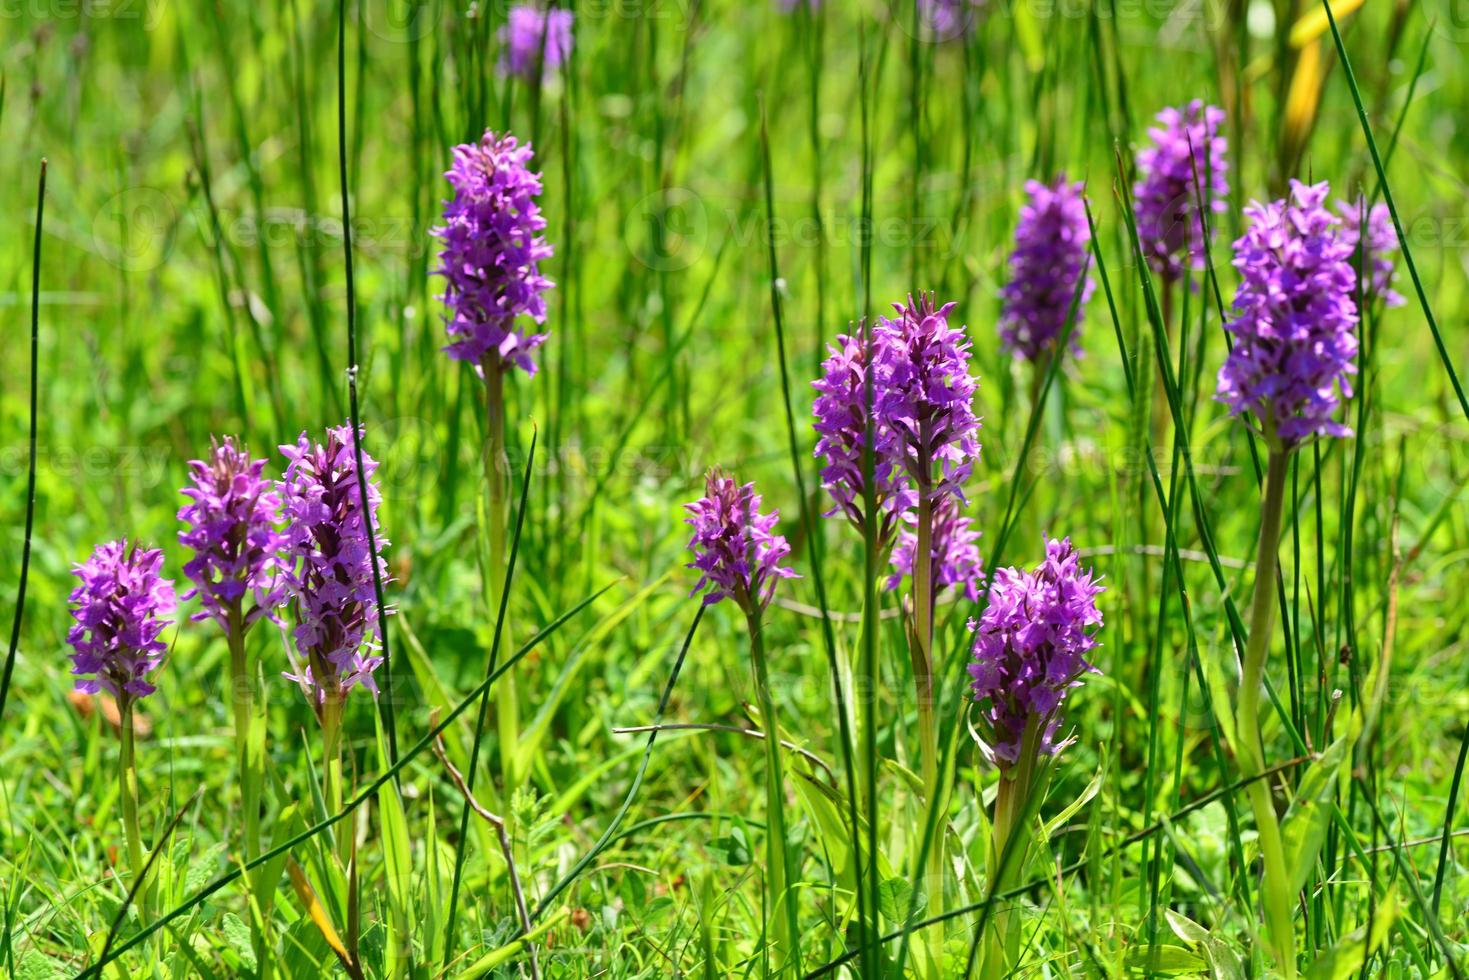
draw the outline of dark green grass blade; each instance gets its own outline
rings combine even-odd
[[[1377,147],[1350,61],[1348,56],[1329,0],[1322,0],[1334,42],[1370,154],[1377,173],[1383,198],[1388,207],[1402,252],[1418,299],[1431,333],[1438,356],[1443,365],[1465,418],[1469,421],[1469,402],[1455,370],[1428,299],[1412,254],[1409,237],[1405,234],[1386,174],[1384,164]]]
[[[823,639],[834,690],[840,747],[847,787],[847,813],[850,841],[858,870],[862,867],[862,843],[856,803],[857,785],[846,695],[842,685],[822,568],[822,538],[816,525],[807,493],[791,396],[789,369],[786,352],[776,239],[776,217],[774,209],[773,172],[765,107],[762,98],[760,135],[763,167],[763,185],[767,227],[768,273],[783,403],[791,464],[806,537],[812,548],[812,576],[823,627]],[[786,902],[787,913],[790,917],[797,970],[801,962],[799,932],[794,903]],[[858,908],[865,918],[869,910],[863,874],[855,874]],[[766,723],[774,726],[774,719],[765,719]],[[770,738],[779,734],[772,728]]]
[[[390,762],[397,762],[397,746],[393,685],[393,662],[391,657],[385,598],[376,531],[368,498],[358,392],[358,358],[355,287],[348,178],[348,158],[346,92],[346,0],[338,0],[338,90],[337,95],[338,151],[344,256],[349,408],[349,418],[352,429],[356,474],[372,569],[382,654],[383,697],[377,699],[387,737]]]
[[[637,773],[617,813],[597,841],[577,862],[541,899],[531,914],[531,921],[538,919],[556,898],[580,876],[617,836],[619,830],[640,789],[650,761],[659,729],[689,649],[707,606],[700,603],[672,668],[656,709],[654,720]]]
[[[1465,731],[1462,737],[1444,815],[1441,844],[1434,878],[1431,903],[1431,911],[1436,920],[1439,912],[1442,889],[1452,837],[1453,820],[1466,763],[1469,758],[1469,725],[1466,725]]]
[[[33,533],[37,474],[39,287],[47,161],[42,158],[38,183],[36,219],[33,250],[30,346],[30,371],[27,490],[23,545],[15,608],[9,645],[0,682],[0,724],[2,724],[18,648],[26,597]]]
[[[458,899],[469,836],[470,799],[473,793],[482,741],[489,708],[488,687],[481,696],[468,769],[465,775],[467,793],[461,816],[446,924],[444,958],[445,967],[452,961],[454,928],[458,909]],[[486,678],[495,674],[524,522],[534,462],[538,432],[533,432],[527,454],[516,517],[490,651],[486,667]],[[507,751],[508,747],[501,746],[501,752]]]

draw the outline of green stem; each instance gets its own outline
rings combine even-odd
[[[1275,610],[1278,549],[1290,452],[1273,446],[1269,455],[1263,503],[1249,631],[1236,716],[1239,761],[1244,778],[1260,775],[1266,765],[1259,719],[1260,698]],[[1294,932],[1286,859],[1279,824],[1267,779],[1250,781],[1246,792],[1255,817],[1265,875],[1263,892],[1268,933],[1276,962],[1286,980],[1292,980],[1296,974]]]
[[[914,597],[914,639],[912,657],[918,710],[921,774],[925,792],[926,813],[937,811],[940,817],[936,825],[936,837],[929,845],[925,885],[930,915],[943,911],[945,800],[940,783],[938,765],[938,741],[934,707],[932,650],[934,601],[932,548],[933,528],[933,501],[929,488],[920,488],[917,512],[916,541],[912,566]],[[934,976],[942,976],[943,927],[939,926],[928,930],[927,941]]]
[[[244,855],[247,862],[260,853],[259,784],[253,777],[252,754],[250,750],[250,736],[254,710],[253,679],[246,655],[242,609],[238,602],[228,610],[227,638],[229,647],[231,671],[231,696],[244,821]]]
[[[994,806],[989,864],[990,893],[997,896],[1010,888],[1022,875],[1030,847],[1029,830],[1024,818],[1036,787],[1035,775],[1040,732],[1040,718],[1032,715],[1022,736],[1019,756],[1014,766],[1001,766],[1001,775]],[[998,980],[1011,974],[1018,962],[1020,931],[1017,927],[1015,911],[1007,902],[997,897],[996,902],[1006,902],[992,910],[990,931],[986,937],[983,976],[987,980]],[[1013,852],[1006,856],[1007,846]]]
[[[244,616],[241,603],[237,600],[228,611],[226,633],[230,657],[230,688],[243,819],[243,857],[246,864],[261,853],[261,793],[263,785],[264,725],[256,725],[255,675],[246,653]],[[259,980],[266,980],[271,972],[269,921],[274,883],[263,883],[256,874],[246,877],[245,886],[248,897],[258,906],[258,914],[248,915]]]
[[[120,789],[122,813],[131,872],[135,879],[144,873],[146,858],[141,836],[138,805],[139,795],[135,758],[135,743],[133,698],[124,691],[118,698],[120,721]],[[145,882],[137,888],[136,900],[141,924],[146,926],[150,920],[151,886]]]
[[[343,699],[340,692],[329,692],[325,695],[320,714],[320,721],[323,737],[324,791],[326,812],[329,816],[340,813],[343,808],[343,767],[341,753],[341,734],[343,707]],[[350,866],[353,854],[353,822],[349,817],[342,826],[334,830],[338,856],[344,871]]]
[[[759,599],[751,599],[747,615],[761,724],[765,732],[766,770],[768,873],[772,897],[772,928],[777,955],[787,961],[779,964],[776,975],[799,975],[801,971],[799,920],[794,875],[789,855],[784,808],[784,780],[777,719],[769,682],[760,611],[754,604]]]
[[[508,498],[507,484],[508,458],[506,447],[506,416],[504,400],[504,372],[492,356],[487,355],[481,363],[485,384],[485,411],[486,439],[483,463],[486,486],[484,525],[488,541],[488,561],[484,569],[484,592],[487,609],[492,623],[498,614],[504,582],[507,554]],[[504,791],[507,798],[520,784],[519,762],[517,752],[519,741],[519,711],[514,672],[505,674],[495,691],[497,724]],[[502,643],[509,644],[512,634],[508,607],[502,632]]]

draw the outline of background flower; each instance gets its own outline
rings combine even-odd
[[[1380,298],[1388,308],[1404,305],[1406,299],[1391,288],[1395,277],[1395,264],[1390,255],[1399,250],[1399,242],[1387,205],[1379,203],[1368,210],[1363,199],[1359,198],[1353,203],[1337,202],[1336,208],[1341,218],[1340,236],[1352,249],[1350,261],[1355,274],[1365,264],[1367,278],[1361,289],[1369,304]],[[1363,210],[1367,210],[1366,254],[1359,258],[1358,251],[1362,240],[1361,231]]]
[[[1137,231],[1145,257],[1153,272],[1168,282],[1181,280],[1188,262],[1193,268],[1203,268],[1204,230],[1197,201],[1204,200],[1212,213],[1224,213],[1229,189],[1227,178],[1227,141],[1220,131],[1225,117],[1222,110],[1195,99],[1183,109],[1165,107],[1156,117],[1159,124],[1147,130],[1152,142],[1137,153],[1139,177],[1134,186]]]
[[[540,176],[528,168],[534,151],[509,134],[499,137],[487,130],[479,143],[455,146],[453,167],[445,174],[455,193],[444,205],[444,223],[430,232],[443,243],[436,273],[447,281],[441,299],[449,309],[447,329],[451,342],[446,349],[451,357],[506,370],[515,365],[533,376],[537,367],[531,355],[547,338],[546,332],[526,332],[515,324],[522,315],[543,324],[547,313],[542,294],[553,284],[539,272],[539,263],[553,254],[540,232],[547,226],[536,200],[542,189]]]
[[[500,29],[501,54],[497,67],[501,75],[512,75],[527,79],[534,79],[538,64],[545,76],[553,76],[562,63],[569,57],[572,49],[574,15],[571,10],[558,8],[543,11],[530,4],[516,4],[508,11],[506,23]]]
[[[979,586],[983,579],[982,559],[977,544],[980,534],[972,528],[972,520],[960,512],[958,501],[952,496],[943,496],[935,506],[931,554],[935,592],[951,586],[971,602],[979,601]],[[917,545],[917,534],[910,528],[904,528],[891,555],[890,564],[894,570],[885,583],[888,590],[897,590],[904,576],[912,576],[914,555]]]
[[[1009,259],[1010,280],[1001,290],[1003,309],[999,328],[1003,343],[1015,356],[1034,361],[1053,345],[1065,329],[1077,288],[1089,264],[1087,245],[1091,237],[1080,183],[1069,183],[1059,176],[1049,184],[1029,180],[1025,185],[1028,201],[1021,211],[1015,235],[1015,247]],[[1080,327],[1086,303],[1095,286],[1089,277],[1083,286],[1070,336],[1070,347],[1073,352],[1080,352]]]

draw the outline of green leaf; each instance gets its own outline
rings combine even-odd
[[[1353,737],[1348,735],[1337,739],[1312,763],[1303,776],[1296,795],[1282,823],[1282,841],[1287,860],[1291,894],[1297,893],[1305,886],[1324,840],[1331,819],[1336,781],[1342,768],[1349,760]]]
[[[1365,926],[1347,935],[1312,964],[1306,974],[1306,980],[1345,980],[1359,972],[1367,956],[1382,945],[1399,914],[1399,908],[1395,890],[1389,890],[1379,902],[1374,913],[1370,943],[1364,943]]]
[[[1203,972],[1205,965],[1203,958],[1185,948],[1171,945],[1154,946],[1134,948],[1128,952],[1125,963],[1129,970],[1151,974],[1186,974],[1197,975]]]
[[[913,900],[913,891],[909,881],[900,877],[891,877],[881,883],[878,890],[879,906],[881,913],[894,928],[901,926]],[[926,907],[926,895],[920,893],[915,914],[921,918]]]
[[[1211,936],[1204,927],[1185,916],[1171,909],[1165,909],[1165,918],[1173,932],[1183,941],[1195,945],[1207,942]]]
[[[726,864],[734,866],[741,866],[749,864],[751,860],[751,849],[744,830],[741,826],[736,825],[731,830],[730,834],[717,839],[711,843],[711,849],[721,854]]]
[[[70,975],[62,964],[38,950],[32,949],[24,954],[17,967],[14,976],[15,980],[60,980]]]
[[[551,722],[563,702],[577,688],[575,680],[593,652],[602,652],[605,648],[602,641],[648,599],[660,590],[672,573],[668,572],[652,581],[625,601],[595,625],[575,648],[548,694],[544,697],[534,719],[520,732],[520,744],[514,748],[522,770],[527,769],[538,753],[542,742],[551,729]]]
[[[1165,917],[1172,931],[1183,941],[1201,948],[1209,967],[1209,974],[1216,980],[1245,980],[1243,966],[1238,956],[1228,943],[1211,933],[1200,924],[1171,909],[1164,909]]]
[[[1042,825],[1041,832],[1042,842],[1049,841],[1052,836],[1069,822],[1078,812],[1098,794],[1108,769],[1107,762],[1107,746],[1103,742],[1095,775],[1077,798],[1054,817]]]
[[[221,922],[221,930],[227,943],[248,969],[254,971],[258,965],[253,947],[249,927],[235,914],[231,912],[224,915]]]

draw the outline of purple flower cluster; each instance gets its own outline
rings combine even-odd
[[[1003,766],[1018,761],[1026,728],[1033,723],[1039,753],[1050,754],[1060,748],[1055,739],[1064,700],[1086,672],[1097,670],[1085,657],[1098,644],[1094,634],[1103,621],[1095,599],[1103,591],[1090,570],[1083,569],[1069,539],[1046,541],[1046,558],[1032,573],[1004,567],[995,572],[989,603],[977,624],[971,620],[969,627],[974,636],[973,661],[969,666],[974,699],[981,704],[982,730],[988,745]]]
[[[1243,277],[1233,305],[1234,318],[1224,327],[1234,338],[1234,345],[1218,376],[1216,399],[1228,405],[1234,417],[1253,410],[1286,449],[1314,435],[1348,436],[1352,431],[1332,418],[1342,398],[1352,396],[1349,375],[1355,373],[1357,311],[1354,296],[1357,275],[1351,264],[1354,247],[1339,233],[1338,220],[1322,206],[1329,192],[1327,183],[1308,185],[1291,180],[1290,198],[1246,208],[1252,224],[1235,245],[1234,265]]]
[[[1053,347],[1066,326],[1073,299],[1090,263],[1087,245],[1091,237],[1080,183],[1068,183],[1063,176],[1048,184],[1029,180],[1024,187],[1029,199],[1021,211],[1015,235],[1016,243],[1009,260],[1010,280],[1002,289],[1003,310],[999,327],[1003,343],[1016,357],[1034,361],[1045,351]],[[1077,306],[1070,344],[1072,352],[1079,352],[1080,324],[1084,307],[1094,288],[1094,283],[1086,277]]]
[[[926,39],[934,41],[947,41],[969,34],[977,24],[986,0],[917,0],[917,11],[919,18],[919,26]]]
[[[1361,290],[1368,305],[1380,298],[1387,307],[1403,306],[1405,299],[1392,288],[1396,267],[1390,254],[1399,250],[1399,241],[1387,206],[1380,203],[1367,210],[1367,232],[1364,247],[1361,226],[1365,202],[1360,198],[1354,203],[1338,202],[1336,206],[1342,222],[1340,232],[1342,239],[1351,246],[1352,254],[1350,260],[1355,273],[1365,268],[1367,276]],[[1365,256],[1359,256],[1358,249],[1365,247]]]
[[[1226,152],[1228,143],[1219,131],[1225,117],[1222,110],[1194,99],[1182,110],[1168,106],[1157,114],[1158,125],[1148,129],[1153,144],[1139,151],[1137,160],[1140,176],[1134,187],[1137,233],[1150,268],[1167,282],[1178,281],[1184,275],[1186,258],[1194,268],[1203,268],[1204,228],[1197,202],[1204,199],[1213,213],[1224,212],[1228,193]]]
[[[572,30],[574,19],[573,11],[557,8],[543,11],[531,4],[517,4],[509,9],[506,22],[500,29],[499,38],[502,48],[497,68],[501,76],[512,75],[533,81],[538,70],[548,77],[570,56],[573,42]]]
[[[183,567],[184,574],[194,585],[182,598],[199,597],[204,608],[192,619],[212,618],[228,632],[231,628],[231,610],[243,613],[243,625],[246,629],[261,617],[274,617],[274,610],[284,601],[286,584],[279,554],[283,540],[276,527],[281,502],[273,482],[263,476],[266,459],[253,459],[227,436],[222,442],[213,442],[209,459],[190,461],[190,484],[180,492],[191,501],[178,512],[178,519],[186,525],[179,533],[179,542],[195,554]],[[241,609],[247,592],[255,601],[250,610]]]
[[[896,318],[879,318],[873,332],[874,415],[877,421],[892,432],[891,444],[899,465],[920,493],[934,499],[948,493],[963,499],[962,485],[980,451],[977,435],[980,424],[971,407],[976,384],[968,369],[969,343],[962,328],[951,328],[946,321],[953,303],[936,308],[931,296],[922,296],[916,303],[910,295],[907,304],[895,304]]]
[[[695,529],[687,545],[695,558],[686,566],[702,573],[690,596],[709,588],[702,602],[709,606],[729,596],[748,614],[768,607],[779,579],[799,577],[781,562],[791,551],[785,537],[772,532],[778,521],[778,511],[760,514],[761,496],[755,493],[753,483],[739,484],[733,478],[714,469],[707,474],[705,497],[684,506],[690,515],[684,520]]]
[[[861,333],[838,336],[836,346],[828,345],[829,356],[823,363],[824,377],[811,383],[818,393],[813,408],[818,438],[814,454],[825,461],[821,471],[823,484],[837,505],[830,513],[842,512],[859,530],[865,526],[863,482],[863,459],[868,423],[868,371],[870,340]],[[874,498],[881,521],[876,534],[881,545],[890,540],[899,515],[917,502],[907,482],[892,427],[873,420],[873,454]],[[874,379],[873,404],[877,396]]]
[[[177,603],[172,582],[161,577],[163,551],[130,547],[125,539],[98,545],[86,562],[75,565],[74,574],[82,581],[70,595],[75,623],[68,632],[68,642],[73,648],[71,674],[78,676],[77,690],[86,693],[109,692],[120,701],[153,693],[156,689],[146,677],[161,664],[167,647],[159,637],[169,624]]]
[[[369,542],[355,460],[356,445],[350,426],[329,427],[325,444],[312,442],[304,432],[295,445],[280,446],[289,463],[279,487],[288,524],[283,541],[288,561],[286,576],[298,620],[292,636],[300,659],[289,678],[298,682],[317,707],[329,694],[339,698],[357,683],[378,694],[371,674],[382,662],[372,635],[381,629]],[[376,533],[380,493],[372,476],[377,464],[363,453],[363,468],[367,481],[367,517]],[[383,582],[389,581],[381,550],[389,543],[377,533],[378,565]]]
[[[499,137],[487,130],[479,143],[455,146],[453,167],[445,174],[455,193],[444,205],[444,224],[431,231],[443,244],[436,273],[447,281],[442,300],[450,310],[446,328],[451,341],[445,349],[455,359],[470,361],[488,370],[506,370],[515,365],[533,376],[537,367],[531,355],[546,339],[546,332],[528,333],[516,327],[516,319],[525,314],[538,325],[545,323],[546,307],[542,293],[553,284],[539,272],[539,262],[552,256],[552,248],[539,233],[547,226],[536,200],[542,189],[540,176],[528,168],[534,151],[509,134]]]
[[[980,534],[971,527],[972,521],[960,512],[958,501],[953,496],[944,496],[938,501],[934,508],[931,556],[935,596],[942,588],[953,587],[971,602],[979,601],[979,586],[983,579],[983,564],[977,544]],[[911,529],[904,529],[889,559],[894,571],[886,581],[887,589],[896,591],[905,575],[912,576],[914,555],[917,547],[917,533]]]

